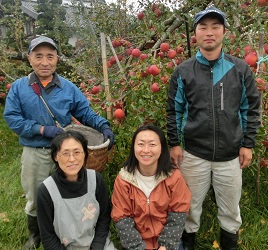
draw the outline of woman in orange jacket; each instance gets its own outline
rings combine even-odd
[[[112,196],[112,200],[113,206],[111,215],[119,234],[121,244],[125,250],[142,250],[146,249],[151,250],[155,249],[164,250],[178,250],[186,216],[189,210],[191,195],[189,190],[179,170],[172,165],[170,159],[169,152],[165,136],[162,130],[155,126],[148,124],[137,129],[133,136],[131,148],[129,156],[123,167],[116,178],[114,185],[114,190]]]

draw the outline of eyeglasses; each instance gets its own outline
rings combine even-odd
[[[84,153],[83,151],[75,150],[77,151],[69,152],[64,152],[61,154],[57,154],[58,156],[67,161],[68,160],[70,159],[71,155],[73,155],[73,157],[77,159],[81,158]]]

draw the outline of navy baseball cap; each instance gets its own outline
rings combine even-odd
[[[201,11],[195,15],[194,22],[194,29],[200,20],[206,16],[208,16],[210,15],[218,18],[225,27],[226,27],[227,23],[226,22],[226,17],[225,13],[224,13],[220,10],[213,6],[209,6],[211,7],[207,7],[205,10]]]
[[[58,53],[58,50],[57,45],[55,43],[51,38],[44,36],[40,36],[36,38],[31,41],[28,49],[28,54],[34,50],[37,46],[44,43],[49,44],[56,50],[57,50]]]

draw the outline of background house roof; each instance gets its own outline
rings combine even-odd
[[[37,2],[35,1],[28,2],[22,1],[21,0],[22,5],[21,6],[23,12],[31,17],[36,20],[38,15],[38,12],[36,12],[35,7],[37,6]]]
[[[68,24],[72,24],[74,23],[74,19],[73,15],[75,10],[75,6],[76,6],[81,3],[80,2],[79,0],[76,0],[76,4],[72,4],[75,2],[72,0],[63,0],[62,4],[65,8],[66,6],[66,23]],[[30,1],[21,1],[22,5],[22,9],[23,13],[24,13],[36,20],[39,14],[35,9],[38,4],[37,5],[37,0],[34,0]],[[83,0],[83,5],[90,8],[95,2],[104,3],[106,3],[105,0],[91,0],[89,1]]]

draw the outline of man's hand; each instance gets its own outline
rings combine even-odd
[[[102,132],[104,137],[104,141],[106,141],[108,138],[110,141],[110,142],[108,146],[108,149],[109,151],[112,147],[114,143],[114,135],[111,129],[108,127],[109,128],[105,128]]]
[[[60,134],[65,131],[61,128],[54,126],[42,126],[40,130],[40,131],[43,136],[44,137],[53,138],[59,134]]]
[[[179,146],[175,146],[170,149],[170,155],[172,164],[176,166],[178,168],[179,168],[179,164],[182,163],[183,159],[183,151],[181,147]]]
[[[250,163],[252,159],[252,149],[250,148],[241,147],[239,152],[239,156],[240,168],[242,169],[248,167],[248,166]]]

